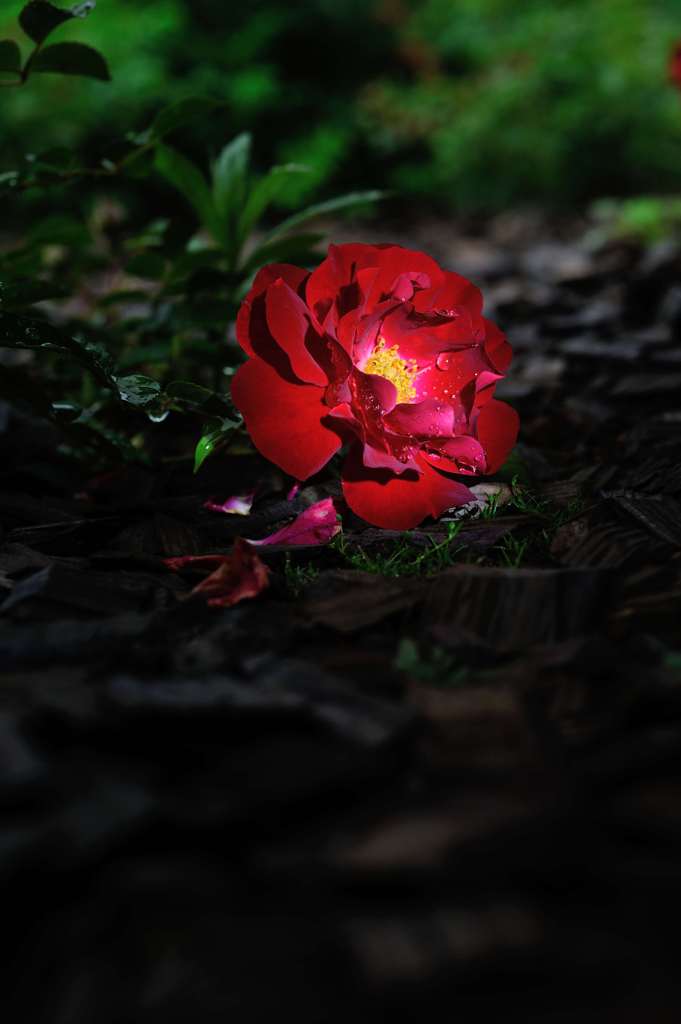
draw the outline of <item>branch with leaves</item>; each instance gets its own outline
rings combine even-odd
[[[194,455],[195,469],[234,438],[242,422],[223,389],[241,355],[225,340],[225,331],[256,271],[269,262],[288,262],[313,266],[323,257],[316,247],[324,235],[307,227],[314,220],[370,205],[383,196],[377,191],[355,192],[309,206],[272,225],[263,222],[293,179],[309,172],[302,164],[284,164],[258,175],[252,168],[252,136],[245,131],[227,143],[206,171],[169,141],[176,132],[204,117],[212,117],[224,103],[209,97],[188,97],[161,110],[144,130],[127,134],[125,151],[93,168],[79,167],[74,152],[53,151],[33,156],[22,170],[0,173],[0,191],[6,196],[80,181],[113,179],[130,184],[155,175],[179,193],[194,221],[194,232],[178,251],[167,236],[175,216],[157,219],[136,237],[127,239],[115,260],[129,279],[145,282],[140,297],[148,311],[143,323],[120,330],[93,329],[91,321],[52,324],[49,310],[37,304],[67,298],[63,278],[46,274],[43,259],[45,243],[80,251],[84,268],[73,277],[75,287],[92,266],[88,233],[79,225],[57,220],[54,231],[27,226],[21,246],[0,255],[0,349],[31,353],[30,366],[38,357],[48,373],[0,367],[0,398],[19,394],[39,414],[92,446],[103,442],[109,454],[117,445],[125,457],[136,457],[134,448],[126,437],[125,412],[135,434],[144,425],[163,422],[171,412],[198,417],[202,428]],[[22,9],[18,22],[35,47],[23,64],[19,45],[11,40],[0,41],[0,73],[14,77],[4,85],[23,85],[34,72],[50,71],[109,80],[107,61],[94,49],[79,43],[44,44],[58,27],[89,14],[95,3],[83,3],[67,10],[36,0]],[[46,380],[56,368],[69,384],[67,395],[55,395]],[[107,311],[119,301],[115,294],[106,297]],[[121,303],[129,302],[129,294],[122,292]]]
[[[94,0],[81,3],[69,9],[63,9],[43,0],[32,0],[19,14],[19,26],[34,45],[27,58],[23,60],[21,48],[16,41],[8,39],[0,40],[0,77],[0,87],[19,87],[25,85],[32,73],[54,73],[83,76],[106,81],[111,79],[106,59],[91,46],[77,42],[63,42],[45,45],[49,36],[62,25],[74,19],[86,17],[95,7]]]

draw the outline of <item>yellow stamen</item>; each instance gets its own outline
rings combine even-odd
[[[376,345],[364,368],[364,373],[378,375],[390,381],[397,389],[397,403],[407,403],[417,396],[413,381],[418,371],[418,365],[415,359],[406,360],[400,356],[397,344],[388,348],[383,337],[379,337]]]

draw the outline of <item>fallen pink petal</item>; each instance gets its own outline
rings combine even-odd
[[[248,515],[251,511],[256,492],[255,490],[242,495],[233,495],[221,503],[213,499],[204,502],[203,506],[206,510],[218,513],[234,515]]]
[[[306,546],[327,544],[341,531],[342,527],[338,519],[332,498],[326,498],[312,505],[298,516],[292,523],[267,537],[259,540],[249,540],[250,544],[259,546],[272,545]]]

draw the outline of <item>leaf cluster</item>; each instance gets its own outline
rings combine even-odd
[[[65,41],[45,45],[49,36],[64,24],[76,19],[87,17],[95,7],[94,0],[80,3],[68,9],[58,7],[46,0],[31,0],[19,14],[19,25],[33,47],[25,58],[18,43],[12,39],[0,40],[0,86],[23,86],[32,74],[55,73],[80,76],[109,81],[111,76],[106,60],[97,49],[79,42]]]
[[[366,206],[381,197],[377,191],[355,192],[309,206],[272,225],[270,211],[289,182],[308,173],[304,165],[284,164],[257,174],[253,167],[251,134],[244,131],[223,145],[206,170],[176,147],[174,136],[190,125],[214,119],[225,103],[212,97],[191,96],[162,108],[141,131],[130,132],[95,166],[82,166],[75,153],[53,150],[30,156],[21,168],[0,172],[0,192],[6,204],[39,210],[43,197],[58,198],[76,184],[91,198],[88,216],[53,213],[26,223],[21,238],[0,251],[0,398],[18,401],[57,424],[67,437],[72,450],[92,459],[93,449],[105,458],[146,458],[152,431],[171,416],[183,415],[195,437],[194,468],[236,438],[242,422],[228,398],[229,381],[241,358],[232,330],[237,311],[256,270],[275,260],[313,266],[322,258],[317,246],[324,235],[308,226],[317,219]],[[34,49],[23,63],[16,42],[0,42],[0,74],[14,75],[7,84],[25,85],[33,71],[50,70],[74,74],[96,73],[96,57],[80,44],[44,44],[62,26],[91,12],[94,2],[63,9],[41,0],[34,0],[23,9],[18,20]],[[160,191],[164,215],[130,223],[125,208],[109,195],[122,188]],[[74,60],[58,66],[68,47],[76,47]],[[104,78],[105,63],[102,57],[97,77]]]

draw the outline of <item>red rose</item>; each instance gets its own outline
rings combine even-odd
[[[677,43],[674,47],[671,54],[669,62],[669,76],[671,83],[681,90],[681,43]]]
[[[445,473],[473,475],[493,472],[504,462],[515,441],[519,424],[516,412],[492,396],[511,359],[511,348],[498,328],[482,316],[482,294],[464,277],[442,270],[431,257],[396,246],[332,245],[324,262],[312,273],[291,265],[277,263],[260,270],[236,320],[238,341],[250,358],[235,374],[231,393],[258,450],[285,471],[301,481],[319,471],[345,442],[351,442],[341,476],[347,504],[364,520],[383,528],[406,529],[474,498],[469,489]]]

